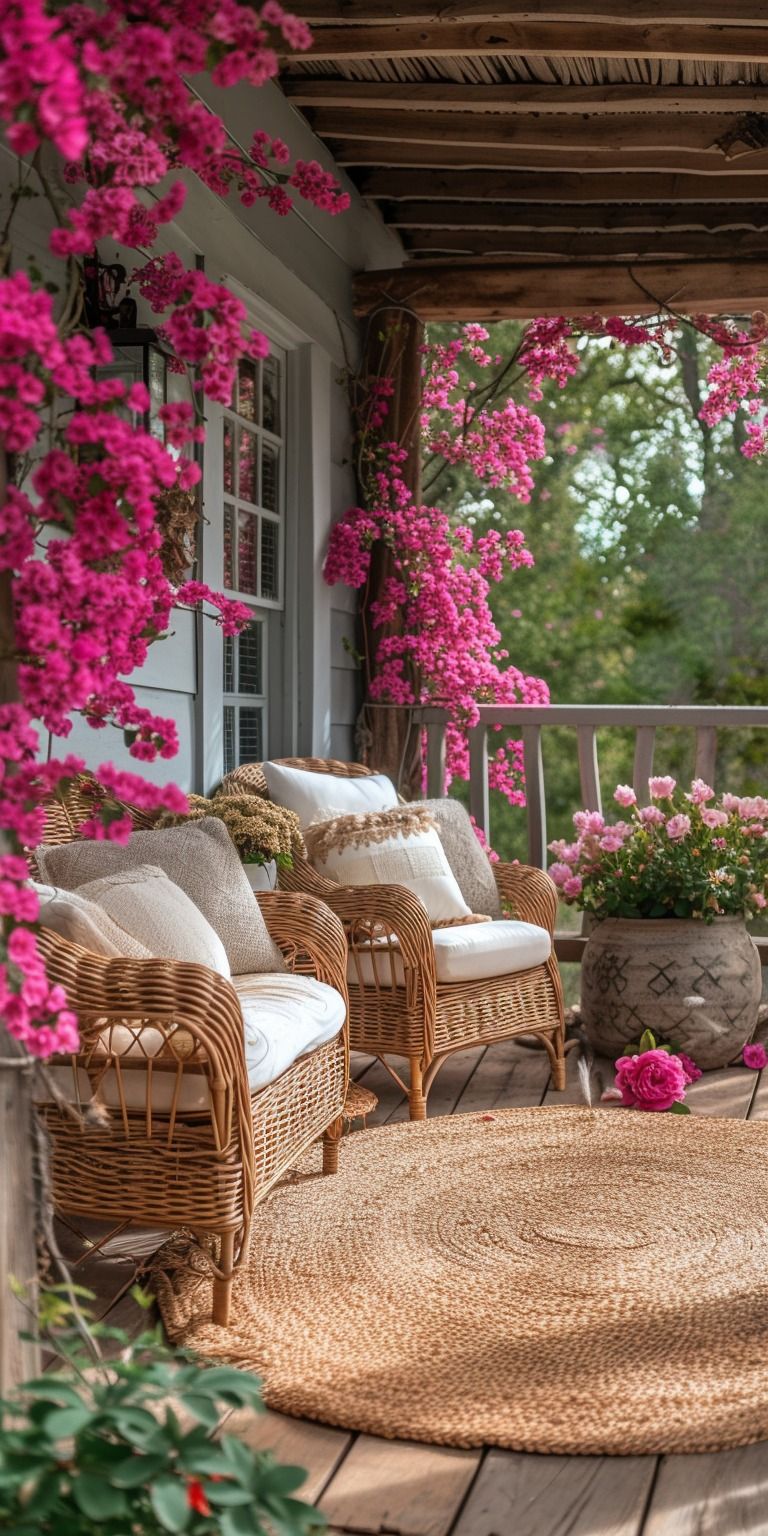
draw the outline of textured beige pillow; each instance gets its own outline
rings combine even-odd
[[[310,859],[318,872],[343,885],[399,884],[407,887],[423,902],[432,923],[470,916],[471,910],[463,898],[444,851],[439,834],[428,812],[420,807],[411,805],[384,812],[340,817],[304,831]]]
[[[139,941],[151,956],[201,964],[228,978],[231,973],[224,945],[212,926],[181,888],[173,882],[156,866],[139,866],[134,869],[109,875],[83,885],[77,893],[102,907],[127,940]]]
[[[247,972],[285,971],[286,967],[281,953],[270,937],[255,898],[225,826],[219,819],[213,817],[168,828],[135,832],[127,845],[84,840],[60,845],[40,845],[35,856],[43,880],[73,890],[90,881],[146,864],[158,867],[185,892],[222,940],[233,976]]]
[[[123,930],[102,907],[79,891],[71,891],[31,882],[40,902],[40,923],[68,941],[108,959],[118,957],[141,959],[151,958],[151,950]]]
[[[422,803],[433,817],[450,865],[464,898],[473,913],[489,915],[493,920],[502,916],[501,902],[491,863],[474,832],[468,812],[459,801],[446,797],[439,799],[427,800]]]

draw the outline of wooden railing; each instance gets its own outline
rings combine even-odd
[[[597,742],[597,731],[612,727],[632,728],[635,734],[633,785],[641,805],[648,801],[648,779],[653,773],[657,730],[670,727],[691,729],[695,734],[695,776],[713,784],[716,771],[719,733],[724,730],[765,728],[765,779],[768,792],[768,708],[751,707],[624,705],[552,705],[544,707],[481,706],[479,723],[470,733],[470,812],[487,835],[492,838],[488,776],[488,728],[505,726],[522,742],[526,783],[528,862],[546,869],[548,862],[546,796],[541,733],[557,726],[575,730],[582,807],[593,810],[602,810]],[[445,729],[451,718],[447,711],[429,707],[420,712],[428,735],[427,793],[436,797],[444,791]],[[560,934],[557,943],[559,958],[579,960],[586,940],[582,935]],[[763,963],[768,965],[768,939],[758,940]],[[663,763],[657,771],[668,771]]]

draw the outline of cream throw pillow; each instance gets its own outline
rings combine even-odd
[[[395,808],[397,804],[397,792],[391,781],[384,774],[366,775],[352,778],[298,769],[269,761],[262,764],[270,798],[277,804],[292,810],[298,814],[302,830],[314,824],[324,822],[333,817],[378,812]]]
[[[185,892],[222,940],[232,974],[287,970],[282,954],[270,936],[231,839],[222,821],[213,817],[168,828],[134,832],[127,845],[85,840],[58,845],[42,845],[34,851],[42,879],[51,884],[73,890],[95,879],[147,865],[158,867]]]
[[[156,866],[138,866],[133,869],[109,875],[82,885],[76,894],[101,906],[128,942],[137,941],[154,957],[202,964],[229,979],[231,972],[224,945],[212,926],[180,887],[173,882]]]
[[[423,808],[411,805],[380,813],[342,817],[306,830],[305,836],[310,859],[317,871],[340,884],[355,886],[393,884],[406,885],[422,902],[432,923],[469,916],[470,912],[450,867],[438,833],[429,814]]]
[[[110,958],[119,957],[141,959],[151,958],[152,951],[123,930],[102,907],[79,891],[71,891],[30,882],[39,899],[41,924],[65,939],[99,956]]]

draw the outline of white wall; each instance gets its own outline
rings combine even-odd
[[[288,350],[289,435],[286,611],[279,638],[282,699],[279,728],[270,743],[270,752],[352,756],[358,673],[341,640],[345,634],[354,643],[354,595],[343,587],[328,588],[322,580],[322,563],[331,525],[354,498],[354,480],[349,463],[350,429],[342,376],[346,360],[356,361],[359,339],[352,309],[352,274],[369,266],[395,265],[403,258],[400,244],[350,188],[352,207],[333,219],[301,201],[289,218],[277,217],[261,203],[247,210],[234,197],[219,199],[193,177],[186,177],[187,201],[177,222],[162,229],[157,249],[175,249],[190,266],[201,255],[209,277],[226,283],[245,300],[255,321]],[[145,769],[158,783],[172,779],[187,788],[210,789],[220,775],[221,639],[218,630],[187,612],[177,612],[172,637],[153,646],[147,667],[132,678],[140,703],[176,721],[182,746],[178,758]],[[195,88],[212,109],[223,112],[232,138],[246,148],[256,127],[286,138],[295,156],[315,158],[339,175],[328,152],[275,86],[218,91],[208,79],[195,79]],[[22,205],[13,226],[14,265],[23,266],[29,253],[47,274],[57,272],[47,253],[49,212],[39,200]],[[79,721],[66,744],[93,764],[108,759],[128,767],[132,763],[117,731],[95,732]],[[220,532],[212,503],[203,510],[214,518],[203,531],[200,576],[214,587],[221,582]],[[5,206],[15,173],[13,157],[2,152],[0,198]],[[136,253],[102,249],[102,257],[132,264]],[[144,310],[140,322],[151,323],[152,316]]]

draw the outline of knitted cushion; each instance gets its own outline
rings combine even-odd
[[[479,842],[465,807],[456,799],[442,798],[423,802],[435,822],[449,863],[464,898],[472,912],[486,914],[495,919],[501,917],[501,903],[491,863]]]
[[[121,928],[102,907],[79,891],[70,891],[36,883],[30,882],[39,899],[41,924],[70,942],[100,956],[109,958],[122,957],[141,959],[150,958],[152,952]]]
[[[143,865],[155,865],[186,893],[222,940],[233,976],[247,972],[286,971],[283,956],[270,937],[259,908],[224,824],[215,817],[164,829],[135,832],[126,846],[100,841],[76,841],[68,844],[39,846],[35,854],[43,880],[73,890],[89,881]]]
[[[83,885],[76,894],[87,898],[103,908],[127,940],[132,939],[144,945],[151,956],[201,964],[229,978],[230,967],[222,940],[204,916],[180,887],[173,882],[158,867],[139,866],[134,869],[111,874]]]
[[[471,914],[452,872],[436,829],[427,811],[420,806],[410,805],[374,814],[343,816],[306,830],[306,839],[309,856],[318,872],[343,885],[399,884],[407,887],[422,901],[432,922],[448,921]]]

